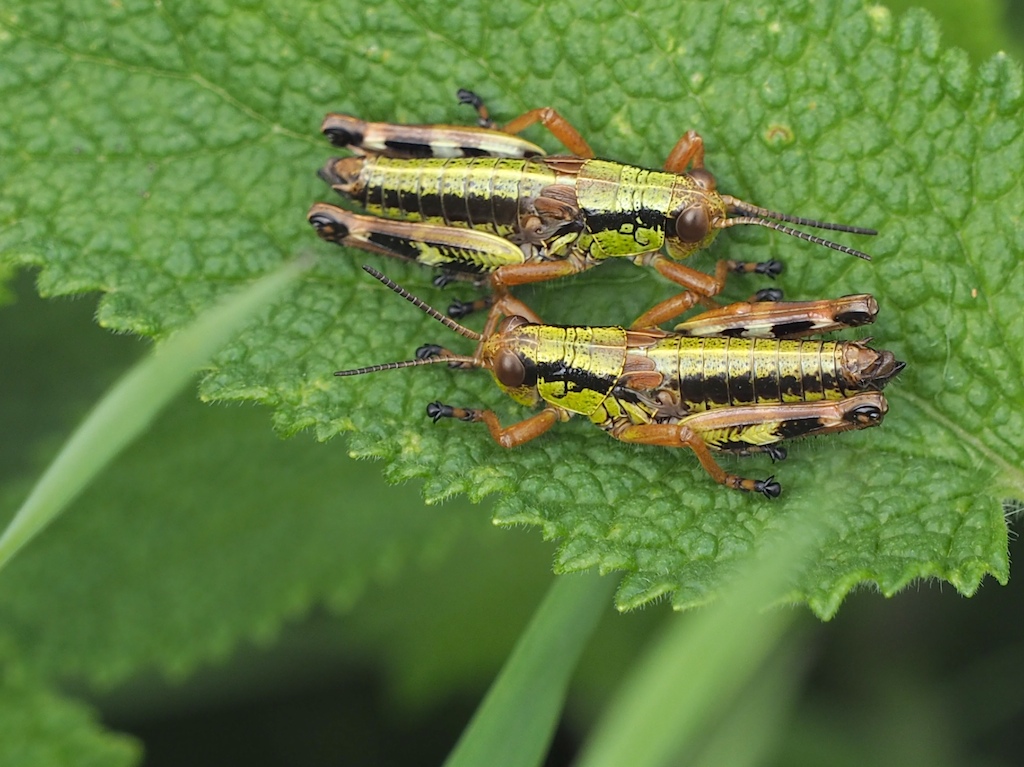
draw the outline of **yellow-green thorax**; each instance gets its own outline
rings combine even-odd
[[[589,415],[598,409],[620,379],[625,363],[627,330],[617,327],[572,327],[526,324],[493,336],[485,341],[482,355],[486,365],[492,372],[499,387],[517,402],[532,406],[541,400],[574,413]],[[523,363],[526,373],[520,386],[509,386],[502,382],[494,366],[500,354],[514,352]]]
[[[705,208],[708,221],[727,218],[726,207],[718,194],[705,188],[690,175],[650,170],[604,160],[589,160],[578,171],[576,189],[578,203],[583,214],[586,228],[580,246],[587,249],[593,258],[630,257],[659,250],[666,244],[668,254],[675,259],[684,259],[695,251],[708,246],[718,231],[712,225],[704,237],[696,242],[683,242],[676,234],[676,219],[683,210],[697,206]]]

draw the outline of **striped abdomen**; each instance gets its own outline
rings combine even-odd
[[[691,412],[728,406],[842,399],[860,391],[879,389],[903,367],[890,352],[872,350],[861,342],[843,341],[838,342],[716,337],[686,337],[670,336],[643,350],[631,350],[630,358],[639,353],[649,358],[663,382],[659,389],[678,393],[680,407]]]
[[[331,161],[320,173],[338,191],[363,205],[369,213],[389,218],[472,228],[503,236],[516,232],[529,203],[557,180],[556,174],[541,161],[490,157],[464,158],[396,159],[384,157],[351,157]]]

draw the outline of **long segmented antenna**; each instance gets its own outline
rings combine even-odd
[[[728,195],[723,195],[722,200],[730,211],[742,213],[748,216],[757,216],[814,228],[874,236],[879,233],[875,230],[867,228],[803,218],[782,213],[751,204]]]
[[[758,225],[784,233],[805,241],[824,246],[842,253],[849,254],[868,261],[872,260],[869,254],[784,225],[776,222],[750,216],[739,216],[734,218],[722,219],[715,223],[715,228],[724,229],[739,225]],[[858,231],[854,228],[840,229],[840,224],[820,227],[837,229],[841,231]],[[864,233],[877,234],[873,230],[863,230],[858,233]],[[787,217],[786,221],[793,220]]]
[[[434,319],[463,336],[476,341],[482,340],[482,335],[463,326],[452,319],[442,314],[375,269],[367,265],[362,265],[363,270]],[[474,367],[480,367],[479,361],[469,356],[445,355],[441,356],[381,364],[346,370],[335,371],[334,376],[344,377],[397,369],[443,363],[460,363]]]
[[[452,319],[444,315],[391,280],[375,269],[367,265],[363,265],[362,269],[403,298],[411,303],[429,316],[461,335],[476,341],[482,340],[482,335],[463,326]]]
[[[353,376],[389,370],[443,363],[463,363],[475,367],[479,367],[479,362],[468,356],[456,356],[443,356],[381,364],[354,369],[337,371],[333,374],[340,377]]]
[[[877,231],[872,229],[816,220],[790,215],[751,204],[728,195],[722,195],[721,199],[729,212],[744,214],[715,222],[715,228],[723,229],[738,225],[758,225],[788,234],[797,238],[870,261],[871,256],[861,251],[776,223],[780,221],[827,230],[845,232],[863,235],[877,235]]]

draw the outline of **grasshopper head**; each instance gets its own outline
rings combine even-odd
[[[875,230],[799,217],[770,210],[718,192],[715,177],[706,168],[697,168],[679,176],[675,193],[680,199],[669,219],[666,236],[668,253],[673,259],[680,260],[709,245],[720,230],[739,225],[754,225],[768,228],[866,260],[871,260],[870,256],[860,251],[779,223],[785,222],[822,229],[868,235],[878,234]]]
[[[666,242],[669,255],[676,260],[684,259],[701,249],[708,247],[722,227],[718,223],[727,219],[728,210],[722,197],[717,193],[715,176],[703,168],[697,168],[686,174],[680,175],[674,193],[679,197],[679,203],[669,217],[666,229]]]
[[[490,370],[499,388],[520,404],[533,405],[538,403],[536,353],[537,340],[533,328],[538,327],[521,316],[512,315],[505,318],[499,325],[496,331],[484,340],[481,347],[481,366]]]

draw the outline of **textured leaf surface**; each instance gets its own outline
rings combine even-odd
[[[827,617],[851,587],[867,579],[889,594],[916,577],[940,577],[971,594],[986,573],[1008,577],[1001,498],[1022,496],[1021,273],[1021,78],[1017,65],[999,57],[972,71],[964,53],[942,49],[935,26],[920,12],[893,20],[885,9],[852,3],[619,5],[505,3],[485,14],[438,5],[384,4],[345,9],[296,1],[206,10],[127,3],[68,13],[44,3],[0,12],[2,74],[0,254],[44,267],[40,283],[47,294],[103,289],[99,320],[106,326],[162,337],[239,281],[252,279],[300,250],[325,254],[298,294],[224,353],[203,387],[208,398],[257,400],[272,406],[281,433],[310,428],[322,439],[348,430],[353,453],[384,458],[388,478],[424,477],[428,498],[499,493],[495,516],[503,524],[533,523],[561,542],[556,568],[627,570],[617,603],[628,608],[669,592],[680,607],[708,600],[721,576],[781,516],[811,507],[830,518],[831,535],[790,595]],[[338,367],[404,358],[424,340],[452,341],[441,328],[360,275],[357,264],[373,258],[319,244],[303,220],[310,201],[331,198],[312,173],[331,152],[315,129],[329,108],[381,120],[467,122],[451,96],[459,85],[475,87],[502,116],[553,103],[587,134],[600,154],[655,167],[684,129],[701,131],[722,190],[775,208],[876,227],[884,233],[868,247],[877,259],[869,265],[764,232],[729,232],[696,264],[708,269],[716,257],[783,258],[789,267],[780,284],[793,299],[873,291],[883,308],[875,340],[910,364],[890,390],[890,415],[882,429],[798,446],[776,471],[786,492],[776,504],[713,487],[688,453],[619,445],[582,423],[572,423],[510,454],[493,445],[482,430],[454,422],[432,427],[421,411],[430,399],[494,406],[509,420],[520,414],[484,376],[429,369],[340,383],[329,375]],[[610,265],[582,278],[520,293],[550,322],[620,323],[671,291],[656,277],[629,266]],[[444,304],[425,271],[383,262],[383,268],[425,298]],[[773,472],[765,460],[728,463],[756,476]]]

